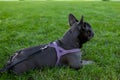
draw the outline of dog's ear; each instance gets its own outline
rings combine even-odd
[[[80,20],[80,24],[84,24],[84,22],[83,17],[84,19],[83,14]]]
[[[81,29],[85,29],[84,21],[83,18],[85,17],[82,16],[79,23],[80,27],[80,29],[83,28]]]
[[[75,22],[79,22],[78,21],[74,16],[73,14],[69,14],[69,25],[72,26]]]

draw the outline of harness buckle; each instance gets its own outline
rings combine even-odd
[[[41,48],[40,48],[43,52],[43,50],[48,48],[48,45],[45,46]]]

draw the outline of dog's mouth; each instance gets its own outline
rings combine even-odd
[[[92,39],[94,37],[94,33],[93,33],[89,35],[88,40]]]
[[[79,42],[80,45],[86,42],[91,40],[94,36],[93,32],[92,34],[88,35],[84,36],[86,35],[82,36],[78,35],[80,36],[78,36]]]

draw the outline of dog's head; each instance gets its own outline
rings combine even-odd
[[[79,22],[72,14],[69,14],[69,23],[70,27],[71,27],[69,31],[71,31],[71,33],[75,36],[77,37],[75,38],[79,38],[76,40],[80,43],[78,44],[81,45],[82,48],[82,44],[88,41],[92,38],[93,38],[94,34],[93,30],[92,29],[91,25],[83,20],[83,15],[81,18]]]

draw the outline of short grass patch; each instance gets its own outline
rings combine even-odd
[[[85,44],[81,50],[83,53],[83,59],[91,60],[95,61],[95,64],[85,66],[81,69],[77,71],[69,68],[70,67],[62,68],[56,67],[51,69],[47,68],[43,70],[34,70],[26,73],[21,76],[16,76],[12,74],[4,73],[6,74],[0,74],[0,80],[26,80],[31,77],[35,80],[88,80],[120,80],[120,9],[119,11],[120,2],[78,2],[80,1],[72,2],[74,1],[68,2],[63,1],[59,2],[46,2],[23,2],[25,1],[17,2],[2,2],[1,0],[0,5],[0,67],[2,67],[5,63],[11,54],[12,54],[17,50],[24,48],[41,44],[49,43],[50,42],[61,38],[66,30],[69,28],[68,23],[68,14],[73,13],[79,20],[81,15],[84,15],[86,21],[87,21],[91,24],[93,29],[95,33],[95,37],[92,40]]]

